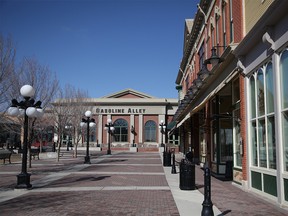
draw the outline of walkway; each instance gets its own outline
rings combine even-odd
[[[21,162],[19,161],[4,165],[0,165],[0,215],[25,216],[41,215],[45,216],[64,215],[70,216],[83,215],[140,215],[154,216],[159,215],[176,216],[201,215],[203,196],[201,192],[203,188],[192,191],[184,191],[179,189],[179,174],[171,174],[171,167],[163,167],[160,153],[146,153],[112,152],[112,155],[105,155],[99,152],[92,152],[91,159],[91,165],[83,164],[84,155],[72,159],[71,152],[65,152],[59,163],[52,159],[33,160],[32,169],[30,167],[32,190],[14,190],[17,175],[21,169]],[[222,182],[212,178],[212,196],[214,215],[288,215],[285,211],[269,203],[241,190],[227,182]],[[203,185],[203,171],[196,167],[196,182],[198,186]],[[224,213],[221,213],[218,208]]]

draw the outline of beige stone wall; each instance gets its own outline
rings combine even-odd
[[[246,34],[252,29],[255,24],[264,13],[274,0],[245,0],[245,23],[246,29],[245,27]]]

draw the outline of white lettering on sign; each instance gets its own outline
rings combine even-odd
[[[124,113],[133,114],[145,114],[146,109],[132,108],[125,108],[127,109],[121,108],[97,108],[96,111],[97,114],[126,114]]]

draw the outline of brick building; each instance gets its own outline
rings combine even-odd
[[[217,0],[201,0],[198,5],[198,9],[194,19],[185,21],[184,43],[183,56],[176,79],[177,89],[179,93],[179,105],[173,120],[180,132],[180,151],[184,152],[193,151],[195,158],[201,165],[208,164],[213,175],[219,178],[231,179],[236,184],[246,190],[254,192],[273,201],[281,206],[288,206],[288,153],[287,137],[288,131],[287,96],[287,59],[288,29],[287,14],[288,2],[284,0],[249,1]]]
[[[177,99],[158,98],[130,89],[125,89],[125,90],[106,96],[99,98],[93,98],[87,99],[81,102],[84,117],[85,110],[89,110],[92,112],[92,116],[95,120],[96,126],[95,128],[90,128],[90,135],[89,144],[91,148],[96,147],[100,148],[102,150],[106,150],[108,146],[108,132],[104,129],[108,119],[111,119],[115,129],[113,133],[111,145],[111,150],[129,150],[133,143],[139,150],[158,150],[159,145],[162,143],[168,143],[177,144],[177,136],[173,135],[168,137],[168,131],[171,127],[172,120],[178,104]],[[82,129],[83,134],[80,146],[86,146],[86,137]],[[65,100],[61,100],[54,103],[60,106],[65,106]],[[162,121],[166,128],[162,134],[159,125]],[[78,124],[79,124],[81,120],[80,118]],[[67,136],[65,142],[68,139]]]

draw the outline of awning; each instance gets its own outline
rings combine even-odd
[[[215,95],[228,83],[238,74],[233,70],[219,85],[206,96],[205,97],[205,98],[200,101],[198,102],[200,103],[195,103],[195,105],[193,105],[191,110],[190,113],[191,116],[195,113],[202,109],[205,104]]]
[[[176,122],[175,121],[171,121],[167,126],[167,130],[171,130],[176,124]]]
[[[190,113],[188,113],[177,125],[176,127],[178,128],[179,127],[188,119],[190,118]]]

